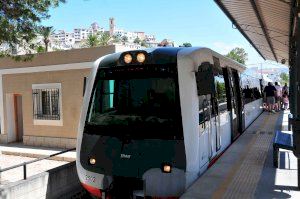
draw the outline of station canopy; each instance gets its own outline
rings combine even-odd
[[[215,1],[227,16],[231,20],[233,24],[251,44],[265,60],[270,60],[282,63],[283,64],[289,64],[289,41],[291,18],[291,0],[215,0]]]

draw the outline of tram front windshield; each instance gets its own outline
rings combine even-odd
[[[151,137],[151,135],[156,137],[170,135],[176,135],[179,129],[178,123],[182,123],[177,121],[178,117],[178,101],[174,74],[169,74],[166,72],[162,74],[158,73],[150,75],[145,73],[139,72],[121,73],[108,72],[104,70],[99,72],[96,82],[91,103],[87,125],[94,127],[94,132],[96,127],[97,134],[121,135],[124,134],[145,137]]]

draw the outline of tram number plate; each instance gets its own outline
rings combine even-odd
[[[95,177],[94,176],[86,175],[85,174],[86,181],[92,182],[95,183]]]

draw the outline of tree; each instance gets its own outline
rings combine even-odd
[[[280,78],[281,78],[280,82],[283,86],[286,82],[288,85],[289,81],[289,75],[288,74],[283,72],[283,73],[280,74]]]
[[[86,40],[84,44],[85,47],[95,47],[100,45],[100,41],[98,37],[98,35],[89,35]]]
[[[12,1],[0,1],[0,44],[6,44],[11,48],[9,49],[14,49],[18,46],[23,48],[26,53],[31,53],[37,49],[32,41],[36,38],[39,33],[41,20],[49,18],[50,16],[48,13],[50,7],[56,7],[62,2],[63,4],[66,0],[41,0],[37,1],[27,0],[14,0]],[[0,54],[2,56],[12,56],[12,51],[2,51]],[[14,56],[15,60],[19,60],[22,58],[19,56]],[[27,59],[24,56],[23,59]]]
[[[191,43],[186,42],[184,43],[179,47],[192,47]]]
[[[37,46],[36,51],[38,53],[42,53],[46,51],[44,47],[42,46]]]
[[[46,27],[42,26],[41,28],[40,26],[40,31],[39,31],[42,36],[43,36],[43,40],[45,47],[44,45],[45,49],[45,52],[48,52],[48,48],[50,40],[51,33],[52,35],[54,32],[54,30],[52,26],[48,27]]]
[[[148,48],[149,46],[146,42],[145,40],[142,40],[140,43],[141,46]]]
[[[111,37],[109,33],[107,32],[102,32],[104,33],[100,33],[99,38],[99,45],[102,46],[106,46],[110,44]]]
[[[226,55],[225,56],[234,60],[242,64],[246,64],[245,63],[247,60],[248,55],[243,48],[242,48],[237,47],[233,49]]]
[[[217,85],[216,86],[218,99],[225,99],[226,97],[226,92],[225,83],[222,83],[217,81]]]
[[[121,37],[118,35],[114,35],[112,38],[112,42],[115,43],[120,43],[121,41]]]
[[[136,44],[140,44],[141,42],[140,38],[138,36],[136,39],[135,37],[134,43]]]
[[[128,41],[128,37],[126,36],[122,36],[121,41],[123,42],[127,42]]]

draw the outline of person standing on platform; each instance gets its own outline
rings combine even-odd
[[[273,110],[275,102],[275,97],[276,89],[272,84],[271,82],[268,82],[268,84],[264,89],[264,91],[267,103],[269,113],[270,112],[274,112],[275,114],[275,111]]]
[[[285,110],[287,110],[289,107],[289,100],[287,95],[285,94],[283,94],[282,101],[283,101],[284,109]]]
[[[247,85],[245,89],[243,89],[244,101],[245,104],[250,103],[252,100],[253,102],[253,93],[251,89],[250,89],[248,85]]]
[[[287,85],[287,84],[286,82],[282,89],[282,94],[284,94],[289,95],[289,89]]]
[[[282,89],[280,85],[279,86],[278,82],[275,82],[276,93],[275,98],[275,111],[280,111],[282,106],[281,107],[282,95]]]

